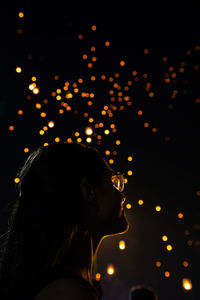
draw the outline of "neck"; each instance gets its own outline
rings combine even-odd
[[[78,241],[73,242],[71,246],[67,255],[67,259],[65,261],[65,269],[71,271],[80,277],[92,284],[92,279],[93,269],[100,242],[101,239],[97,238],[93,238],[91,235],[88,235],[82,239]]]

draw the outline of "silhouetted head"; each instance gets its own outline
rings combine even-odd
[[[100,239],[105,236],[124,232],[128,230],[128,226],[127,221],[121,209],[121,205],[125,195],[114,187],[111,178],[114,172],[108,165],[97,149],[76,142],[70,143],[63,142],[57,143],[53,142],[46,146],[41,146],[34,150],[30,154],[18,171],[17,175],[20,179],[18,186],[19,196],[13,207],[9,220],[9,228],[10,232],[6,241],[4,255],[2,260],[1,271],[0,275],[2,279],[9,278],[6,282],[10,284],[10,289],[14,286],[19,287],[25,284],[28,277],[31,282],[36,282],[38,278],[42,277],[52,269],[58,267],[62,262],[62,258],[67,252],[73,242],[77,240],[82,239],[89,234],[93,236],[97,235]]]
[[[131,289],[129,296],[129,300],[158,300],[158,297],[154,290],[150,287],[146,286],[136,286]]]

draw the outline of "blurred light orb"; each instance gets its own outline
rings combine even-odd
[[[110,264],[109,266],[108,264],[107,271],[108,276],[109,275],[113,275],[115,272],[114,266]]]
[[[86,127],[85,130],[85,134],[88,135],[92,135],[93,133],[93,129],[90,127]]]
[[[191,290],[192,288],[192,283],[190,279],[188,278],[183,278],[182,283],[184,289],[187,290]]]

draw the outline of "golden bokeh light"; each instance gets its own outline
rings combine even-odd
[[[17,183],[21,182],[20,181],[20,178],[16,177],[15,179],[14,177],[14,182]]]
[[[100,273],[96,273],[95,277],[96,281],[100,281],[101,278],[101,274]]]
[[[121,144],[120,140],[116,140],[115,144],[116,142],[116,145],[120,145]]]
[[[34,95],[35,94],[38,94],[39,92],[39,88],[37,87],[36,86],[33,90]]]
[[[46,133],[42,130],[40,130],[39,133],[40,135],[44,135]]]
[[[131,209],[132,207],[133,206],[129,203],[127,203],[126,206],[127,209]]]
[[[168,251],[172,251],[173,248],[172,245],[168,244],[166,247],[166,248]]]
[[[158,213],[159,212],[161,211],[161,207],[160,206],[156,206],[155,209]]]
[[[19,12],[18,16],[21,18],[25,17],[24,16],[24,13],[23,12]]]
[[[88,137],[87,136],[86,141],[87,143],[91,143],[92,142],[92,138]]]
[[[129,155],[128,160],[130,163],[133,159],[133,157],[131,156],[130,157]]]
[[[182,219],[183,218],[183,214],[181,213],[179,213],[178,216],[179,219]]]
[[[144,203],[144,201],[143,200],[139,200],[138,203],[139,205],[143,205]]]
[[[168,239],[168,237],[164,235],[163,237],[162,235],[162,240],[165,241],[169,240]]]
[[[111,133],[110,132],[107,128],[104,132],[106,136],[107,135]]]
[[[119,243],[119,247],[122,251],[123,250],[126,248],[126,244],[124,240],[121,240]]]
[[[60,142],[60,138],[58,137],[57,137],[54,139],[56,143],[59,143]]]
[[[49,128],[53,128],[55,125],[56,124],[52,121],[49,121],[48,124]]]
[[[166,271],[164,274],[166,278],[169,278],[170,276],[170,272]]]
[[[111,264],[107,266],[107,274],[109,275],[113,275],[115,273],[115,269],[113,265]]]
[[[130,170],[126,173],[130,176],[132,176],[133,172]]]
[[[191,279],[187,278],[183,278],[182,283],[182,285],[184,289],[189,291],[190,290],[192,289],[192,283]]]
[[[16,71],[17,73],[21,73],[22,71],[21,67],[16,67]]]
[[[92,135],[93,133],[93,129],[90,127],[86,127],[85,130],[85,134],[88,135]]]

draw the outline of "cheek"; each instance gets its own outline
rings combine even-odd
[[[99,215],[104,218],[106,218],[114,216],[118,213],[119,208],[117,204],[116,197],[116,195],[112,192],[110,193],[108,193],[101,198],[100,213]]]

